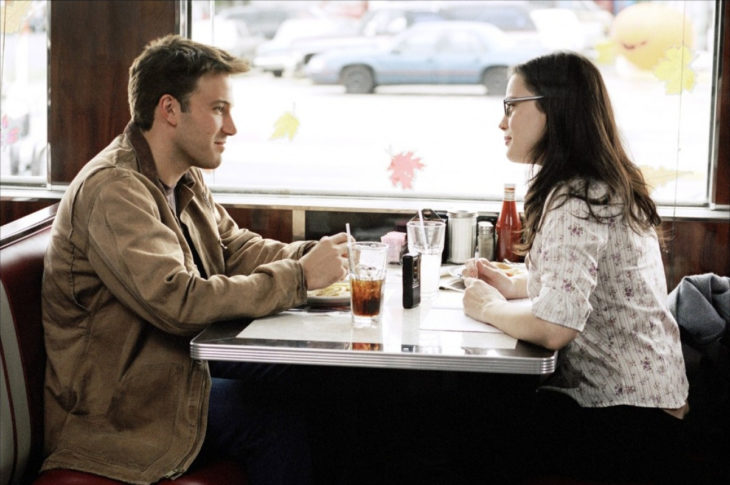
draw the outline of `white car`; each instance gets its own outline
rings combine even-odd
[[[287,20],[282,23],[273,39],[258,45],[253,61],[253,66],[265,72],[270,72],[276,77],[280,77],[285,71],[293,72],[302,58],[296,48],[297,43],[324,37],[352,36],[356,31],[356,22],[343,19],[321,18],[297,18]]]

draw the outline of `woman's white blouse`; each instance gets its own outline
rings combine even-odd
[[[643,235],[636,234],[619,216],[604,224],[588,218],[588,203],[573,197],[561,207],[548,211],[534,240],[528,259],[528,295],[532,302],[532,312],[536,317],[580,331],[579,335],[560,351],[557,370],[542,387],[558,390],[572,396],[581,406],[600,407],[625,404],[644,407],[679,408],[687,401],[688,387],[677,324],[666,305],[667,292],[664,271],[657,236],[653,230]],[[617,213],[617,207],[593,206],[597,214]]]

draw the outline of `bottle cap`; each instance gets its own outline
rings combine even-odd
[[[492,232],[493,232],[493,224],[489,221],[479,221],[477,227],[478,225],[478,233],[481,234],[488,234]]]
[[[515,200],[515,184],[513,183],[506,183],[504,186],[504,199],[507,200],[511,201]]]

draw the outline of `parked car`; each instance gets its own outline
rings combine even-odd
[[[529,4],[521,2],[511,1],[507,2],[458,2],[448,3],[438,12],[444,19],[450,20],[484,22],[491,23],[506,32],[536,32],[536,27],[530,16]]]
[[[281,77],[284,72],[293,72],[300,61],[302,55],[294,48],[300,42],[327,37],[353,36],[356,32],[356,22],[350,19],[321,17],[323,18],[301,18],[289,19],[282,23],[273,39],[258,45],[253,61],[253,66],[265,72],[270,72],[276,77]]]
[[[529,3],[511,0],[507,2],[502,1],[480,2],[451,2],[439,10],[439,14],[446,20],[482,22],[489,23],[499,28],[515,43],[537,47],[545,45],[543,38],[531,16],[531,11]]]
[[[272,41],[264,43],[258,47],[254,61],[255,66],[278,77],[286,72],[296,75],[301,75],[304,67],[313,56],[334,48],[354,48],[375,46],[390,39],[416,23],[444,19],[432,9],[383,6],[370,10],[356,21],[329,16],[315,20],[304,20],[289,21],[281,27],[281,31]]]
[[[245,24],[241,23],[237,23],[226,17],[218,15],[212,19],[201,19],[192,22],[192,30],[194,37],[197,41],[216,46],[221,48],[239,57],[244,58],[250,61],[256,48],[262,42],[266,40],[260,36],[254,36],[249,33]]]
[[[497,26],[517,42],[523,43],[540,44],[551,50],[565,49],[586,52],[593,48],[597,42],[605,39],[612,21],[612,15],[599,7],[591,0],[540,0],[528,2],[519,0],[471,1],[453,0],[440,9],[438,13],[448,20],[457,20],[487,22]]]
[[[395,8],[380,8],[367,12],[359,21],[356,35],[346,36],[331,36],[312,38],[295,43],[292,47],[299,59],[295,66],[295,73],[301,73],[308,62],[317,54],[338,48],[371,47],[387,43],[394,37],[417,23],[439,21],[445,20],[434,11],[419,9]]]
[[[419,23],[398,36],[386,46],[347,50],[337,49],[314,56],[305,69],[305,74],[316,84],[343,84],[347,93],[373,93],[376,86],[402,84],[484,84],[488,95],[503,95],[506,87],[508,67],[544,53],[544,48],[514,45],[500,29],[488,23],[449,21]]]
[[[283,22],[291,18],[312,16],[308,13],[308,7],[298,2],[259,2],[254,4],[238,5],[224,9],[219,12],[220,16],[244,25],[247,32],[253,36],[260,36],[267,40],[272,39]]]
[[[272,39],[282,23],[289,19],[310,16],[308,10],[296,2],[287,2],[281,5],[255,4],[239,5],[223,9],[215,15],[215,29],[211,26],[211,30],[230,29],[229,25],[232,25],[236,32],[226,46],[228,51],[240,57],[253,61],[258,46]],[[220,37],[219,33],[215,32],[211,36]]]

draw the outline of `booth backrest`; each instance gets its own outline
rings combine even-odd
[[[38,469],[42,452],[43,426],[43,407],[42,403],[45,359],[40,301],[44,254],[50,238],[50,231],[56,207],[52,206],[0,227],[0,316],[0,485],[5,485],[30,482]]]

